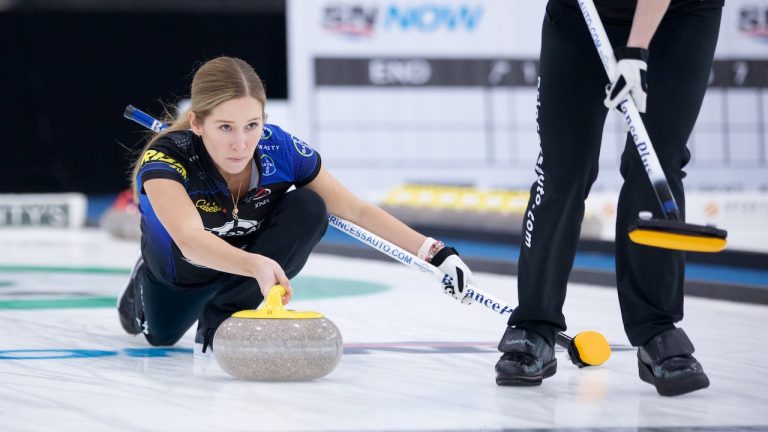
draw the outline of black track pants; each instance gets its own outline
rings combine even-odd
[[[255,278],[223,273],[204,286],[194,288],[173,286],[161,282],[145,269],[140,277],[145,318],[149,333],[145,335],[150,344],[158,346],[174,345],[198,319],[198,331],[204,334],[207,329],[215,329],[234,312],[255,308],[264,300]],[[327,230],[327,216],[325,204],[320,196],[308,189],[298,189],[286,194],[266,220],[247,250],[273,259],[281,266],[289,278],[296,276],[305,264],[311,251]]]
[[[557,331],[567,329],[562,310],[584,212],[584,202],[598,173],[598,162],[603,127],[607,112],[603,104],[607,78],[580,11],[575,7],[549,2],[543,25],[538,104],[538,122],[541,150],[535,169],[538,178],[531,188],[531,196],[523,223],[523,238],[519,263],[519,304],[508,323],[535,330],[553,343]],[[713,59],[719,28],[721,8],[699,9],[683,15],[665,17],[650,44],[647,111],[643,119],[677,202],[684,213],[683,170],[690,158],[686,144],[701,107]],[[641,210],[650,210],[660,218],[659,206],[633,141],[628,136],[620,167],[624,181],[618,203],[616,234],[616,266],[618,293],[625,330],[631,343],[637,347],[683,318],[684,253],[637,245],[630,242],[627,236],[628,228]],[[605,25],[614,48],[625,44],[630,30],[629,25]]]

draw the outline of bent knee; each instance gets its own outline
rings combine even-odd
[[[145,337],[149,344],[153,346],[171,346],[176,344],[184,334],[179,335],[175,334],[171,335],[159,335],[150,333],[145,335]]]
[[[297,194],[292,198],[296,201],[295,203],[301,210],[302,217],[306,218],[309,222],[316,222],[325,224],[328,213],[327,207],[322,197],[314,191],[304,188],[300,188],[290,193],[289,195]]]

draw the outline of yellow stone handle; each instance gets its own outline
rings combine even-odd
[[[285,288],[282,285],[278,284],[271,288],[267,296],[265,303],[263,307],[267,315],[270,315],[284,311],[285,311],[282,301],[283,296],[285,296],[286,292]]]
[[[260,308],[253,310],[245,310],[234,313],[231,317],[240,318],[263,319],[308,319],[321,318],[324,316],[318,312],[308,311],[296,311],[285,309],[282,303],[282,298],[286,293],[285,288],[280,285],[276,285],[270,289],[264,303]]]

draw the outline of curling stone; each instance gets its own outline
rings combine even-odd
[[[221,368],[236,378],[261,381],[301,381],[315,379],[326,375],[334,369],[340,360],[342,353],[342,336],[334,323],[318,312],[301,312],[284,309],[281,298],[285,295],[284,287],[277,285],[271,289],[263,306],[255,310],[246,310],[235,313],[218,327],[214,340],[215,358]]]

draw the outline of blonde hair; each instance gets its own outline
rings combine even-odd
[[[259,101],[264,108],[266,101],[266,94],[262,81],[250,65],[239,58],[227,57],[218,57],[203,64],[195,73],[191,86],[191,99],[188,111],[194,113],[199,123],[203,123],[215,107],[224,102],[243,97],[252,97]],[[131,178],[134,200],[138,202],[138,174],[144,153],[160,138],[170,132],[187,130],[191,128],[188,117],[185,113],[180,116],[164,131],[152,136],[134,161]]]

